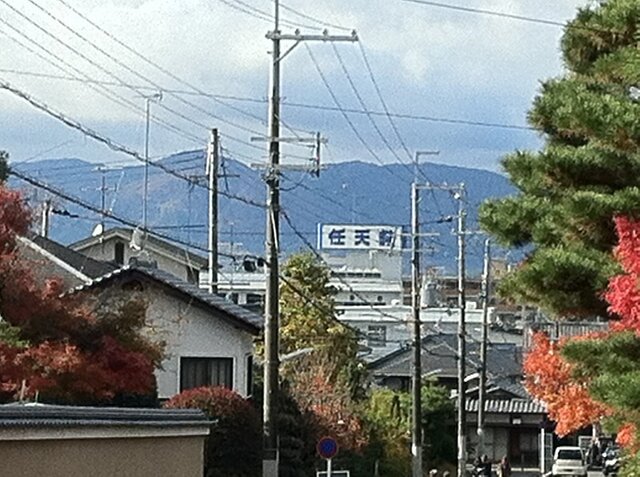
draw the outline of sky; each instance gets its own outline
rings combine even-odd
[[[281,61],[283,136],[310,137],[319,131],[329,141],[321,153],[324,164],[356,160],[378,163],[409,162],[417,150],[440,151],[428,160],[453,165],[500,171],[500,158],[513,150],[540,148],[541,138],[526,127],[526,114],[542,80],[563,74],[559,45],[562,27],[455,10],[401,0],[288,0],[281,6],[281,32],[317,34],[326,28],[331,35],[349,35],[353,28],[360,42],[303,42]],[[266,124],[271,42],[264,35],[273,28],[272,0],[0,0],[0,82],[4,80],[42,105],[141,155],[144,150],[146,102],[151,110],[149,153],[153,159],[180,151],[204,148],[211,128],[219,128],[224,154],[249,164],[266,160],[266,144],[250,138],[266,135]],[[13,161],[74,157],[113,165],[132,162],[132,158],[115,152],[42,112],[9,92],[0,89],[0,149],[8,150]],[[560,22],[567,21],[590,2],[583,0],[442,0],[448,4]],[[313,151],[301,144],[284,147],[282,163],[294,165],[307,162]],[[373,112],[384,112],[376,87],[390,112],[438,120],[395,118],[392,123],[385,115],[342,113],[338,109],[366,109]],[[510,127],[467,125],[456,121],[505,125]],[[335,110],[300,107],[295,104],[326,106]],[[162,100],[145,99],[162,90]],[[283,41],[283,51],[293,44]]]

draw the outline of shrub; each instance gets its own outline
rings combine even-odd
[[[257,412],[251,403],[232,390],[220,387],[203,387],[184,391],[165,403],[165,407],[172,408],[192,408],[201,409],[206,415],[212,419],[211,431],[206,443],[205,472],[205,477],[255,477],[260,474],[261,464],[262,435],[261,428],[261,421]]]

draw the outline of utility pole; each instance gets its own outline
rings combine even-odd
[[[458,253],[458,302],[459,310],[458,333],[458,375],[457,420],[458,467],[457,472],[457,477],[465,477],[466,471],[466,386],[465,380],[466,368],[466,301],[465,278],[466,271],[465,264],[465,245],[466,223],[466,212],[464,204],[464,197],[465,193],[464,184],[461,184],[456,196],[458,200],[458,225],[457,229]]]
[[[52,209],[52,204],[50,199],[46,199],[43,204],[41,219],[41,236],[48,239],[49,234],[50,220],[50,216]]]
[[[420,190],[421,186],[418,184],[419,164],[420,155],[437,154],[439,152],[419,151],[415,153],[414,170],[414,179],[411,190],[412,194],[412,288],[413,346],[412,377],[412,477],[422,477],[422,408],[421,404],[422,372],[421,358],[422,350],[421,323],[421,281],[420,246],[421,240],[419,218]]]
[[[482,283],[482,332],[480,354],[480,358],[481,364],[479,382],[479,392],[477,422],[478,448],[477,454],[480,458],[484,453],[484,429],[486,389],[487,361],[488,321],[488,313],[490,294],[491,245],[489,239],[486,239],[484,245],[484,257]]]
[[[279,0],[274,1],[274,36],[272,40],[272,65],[270,79],[270,91],[268,135],[271,139],[269,143],[269,167],[266,174],[267,192],[266,247],[268,270],[265,299],[264,352],[265,356],[264,371],[264,389],[263,412],[264,440],[263,477],[278,477],[278,442],[276,422],[279,391],[279,262],[278,257],[280,198],[278,165],[280,153],[279,142],[274,139],[279,137],[280,99],[280,59]]]
[[[209,293],[217,293],[218,287],[218,179],[219,157],[219,138],[218,129],[214,128],[211,132],[207,157],[206,170],[208,178],[209,210],[208,216],[209,220],[208,247],[208,289]]]
[[[264,344],[265,349],[263,418],[264,438],[263,477],[278,477],[278,442],[276,421],[279,390],[279,225],[280,204],[279,177],[281,169],[280,160],[280,143],[289,140],[280,137],[280,68],[282,60],[298,45],[303,41],[358,41],[355,32],[349,36],[331,36],[326,31],[321,35],[303,35],[296,31],[294,34],[282,34],[280,30],[279,0],[274,0],[274,30],[266,35],[272,41],[268,130],[268,149],[269,161],[265,176],[267,187],[266,250],[268,273],[266,282]],[[295,43],[281,55],[281,40],[291,40]],[[320,142],[318,137],[308,139],[315,144]]]
[[[419,193],[418,185],[415,181],[412,185],[412,298],[413,324],[413,342],[412,384],[412,477],[422,477],[422,430],[421,407],[421,376],[422,372],[421,359],[422,348],[421,343],[420,296],[420,258]]]

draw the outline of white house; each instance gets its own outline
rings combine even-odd
[[[113,306],[135,294],[147,302],[147,331],[152,338],[166,342],[166,356],[161,369],[156,370],[159,398],[167,399],[184,389],[205,385],[224,385],[245,396],[251,393],[253,340],[262,328],[262,317],[206,291],[166,271],[151,267],[133,264],[118,268],[112,263],[100,262],[46,238],[38,237],[20,238],[21,254],[33,262],[36,280],[59,276],[73,292],[92,295],[100,306]]]
[[[136,265],[129,265],[74,289],[74,293],[90,293],[97,301],[98,306],[109,306],[134,294],[144,298],[147,303],[147,331],[151,337],[166,342],[166,356],[160,369],[156,370],[159,399],[167,399],[186,389],[210,385],[227,387],[244,396],[250,395],[252,386],[253,340],[262,328],[262,317],[182,280],[162,270]]]

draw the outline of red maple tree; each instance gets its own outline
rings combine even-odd
[[[78,296],[64,295],[61,281],[53,277],[43,285],[32,274],[33,264],[20,254],[17,237],[28,232],[31,222],[31,213],[20,194],[0,183],[0,402],[15,400],[19,395],[29,397],[38,394],[41,400],[68,403],[106,403],[119,395],[150,395],[155,389],[154,367],[160,360],[160,350],[155,344],[142,338],[134,340],[123,338],[139,331],[140,321],[124,320],[122,329],[112,327],[108,334],[92,309]]]
[[[529,393],[546,404],[549,417],[557,423],[556,432],[561,437],[598,421],[610,413],[607,406],[592,399],[589,394],[587,383],[574,380],[572,375],[573,367],[561,354],[562,345],[566,343],[567,339],[554,343],[545,333],[536,333],[533,338],[533,344],[524,361],[525,385]]]
[[[568,361],[562,353],[563,347],[587,340],[603,343],[610,342],[619,335],[631,331],[640,337],[640,221],[626,217],[616,217],[615,222],[619,242],[613,252],[622,269],[622,273],[611,278],[604,296],[609,304],[610,322],[606,332],[583,335],[564,339],[554,342],[544,333],[536,333],[533,338],[533,345],[524,360],[525,384],[529,392],[547,405],[549,416],[557,422],[556,432],[560,435],[565,435],[599,421],[606,416],[615,416],[618,426],[618,440],[620,444],[632,449],[636,448],[638,444],[637,432],[638,426],[637,419],[620,407],[594,399],[589,389],[594,375],[582,369],[577,373],[575,364]]]

